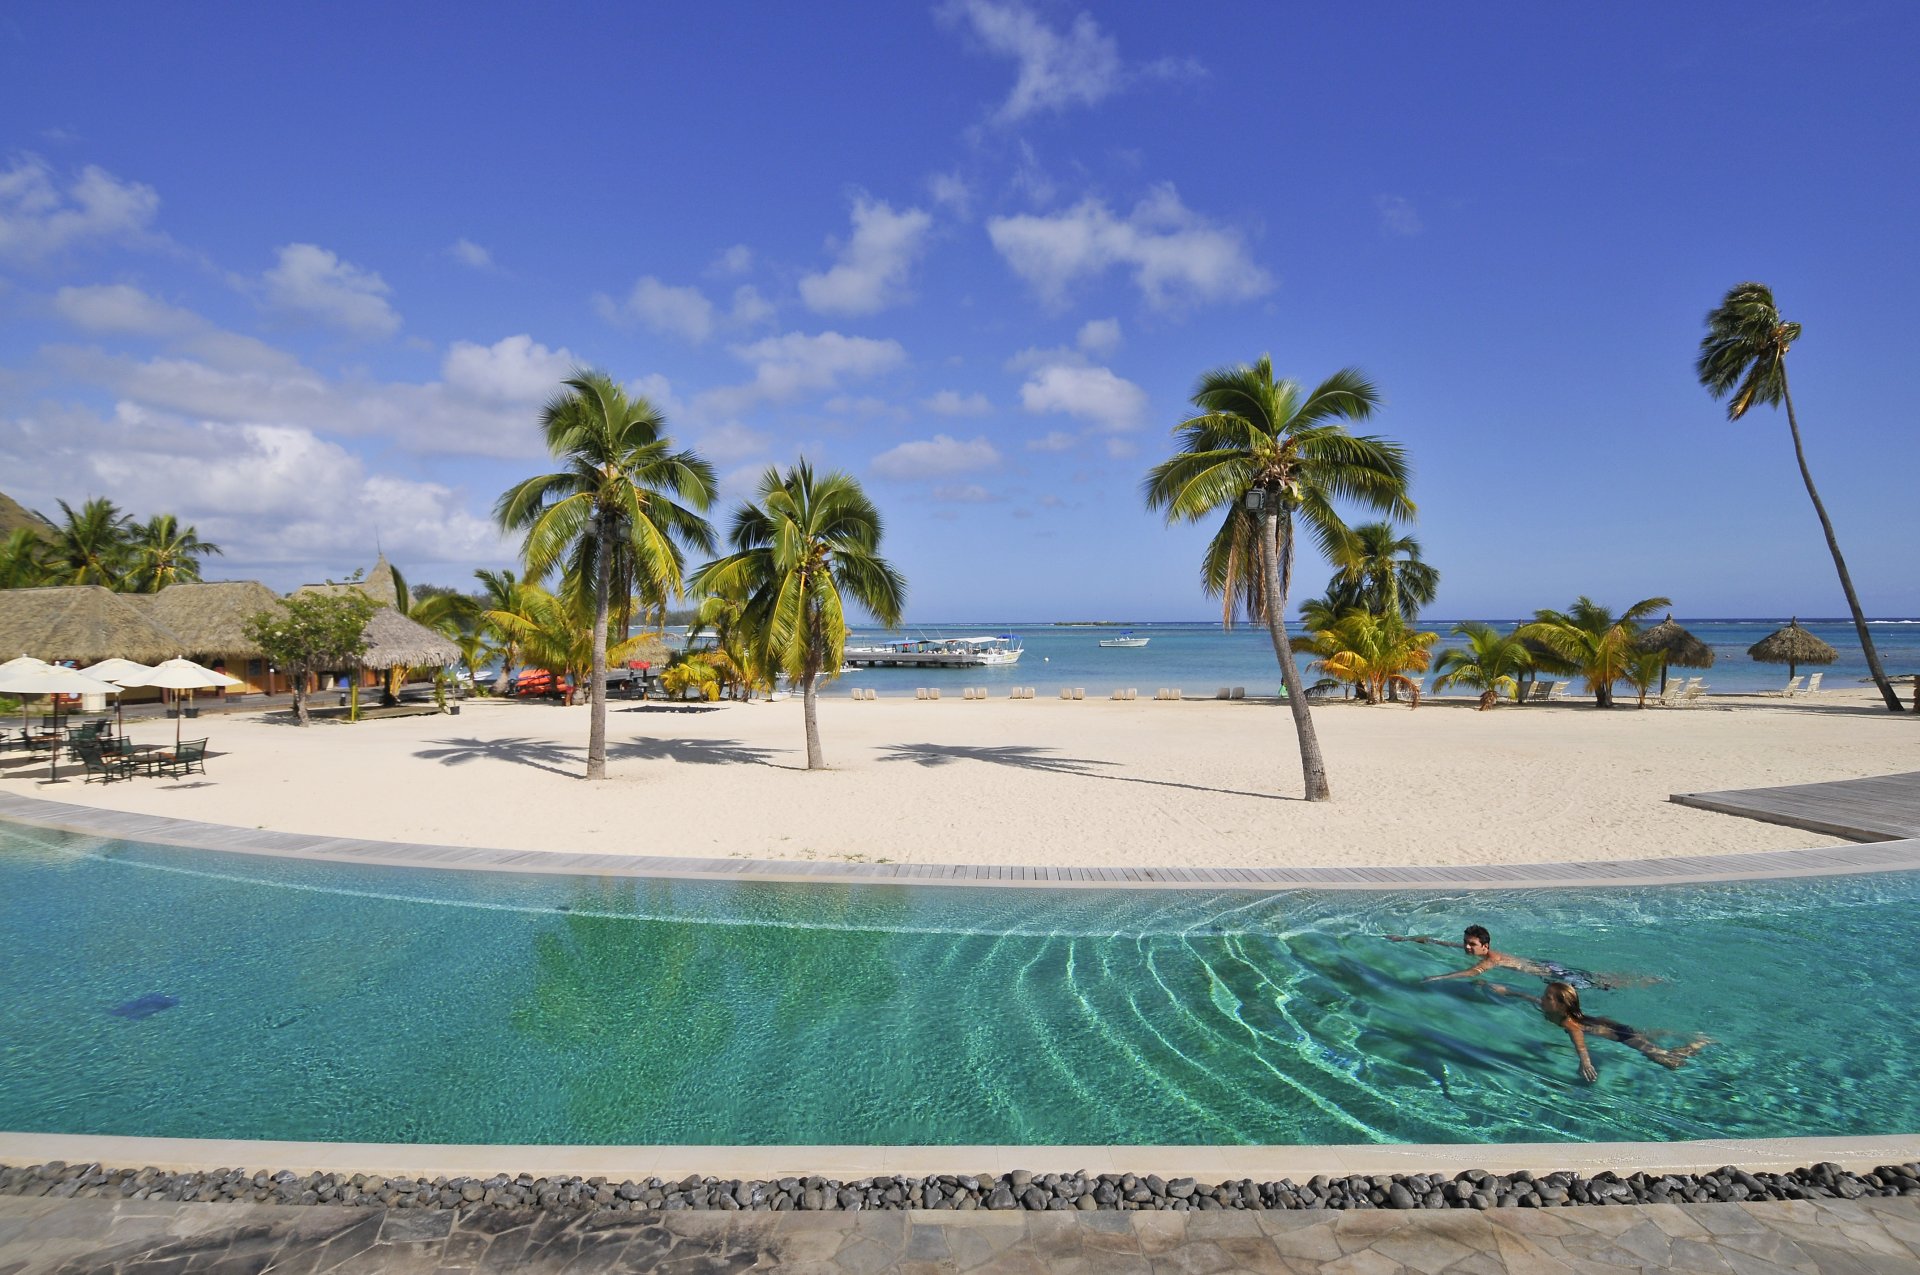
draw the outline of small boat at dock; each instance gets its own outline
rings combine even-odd
[[[1004,666],[1018,663],[1023,647],[1020,637],[1013,634],[968,637],[912,639],[875,646],[844,648],[843,663],[855,667],[961,667]]]
[[[1101,648],[1145,648],[1148,644],[1151,638],[1142,636],[1135,636],[1132,630],[1123,630],[1119,636],[1101,639],[1098,644]]]

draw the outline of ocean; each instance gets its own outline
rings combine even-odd
[[[898,635],[871,628],[856,629],[848,645],[878,644],[897,637],[954,637],[1012,633],[1022,638],[1025,654],[1011,667],[862,669],[845,675],[826,693],[835,694],[850,686],[872,687],[882,695],[909,694],[917,687],[935,687],[956,694],[965,686],[985,686],[998,697],[1013,685],[1034,686],[1038,695],[1055,696],[1062,687],[1084,687],[1088,696],[1106,697],[1115,688],[1137,688],[1148,698],[1160,687],[1179,687],[1185,696],[1211,697],[1218,687],[1244,686],[1249,696],[1277,694],[1281,676],[1264,627],[1239,625],[1227,632],[1218,622],[1172,622],[1093,626],[1048,622],[965,621],[932,625],[907,625]],[[1709,692],[1755,692],[1781,689],[1787,680],[1787,667],[1756,663],[1747,648],[1787,622],[1783,619],[1676,619],[1717,653],[1712,668],[1675,671],[1704,677]],[[1801,620],[1802,627],[1837,648],[1839,659],[1823,669],[1802,667],[1799,673],[1824,672],[1827,688],[1860,688],[1868,675],[1864,657],[1850,620]],[[1892,676],[1920,673],[1920,619],[1883,619],[1868,622],[1885,671]],[[1124,627],[1151,640],[1145,648],[1100,648],[1099,639],[1117,635]],[[1420,626],[1442,633],[1436,652],[1445,647],[1454,621],[1421,619]],[[1520,621],[1509,619],[1490,621],[1506,632]],[[1468,696],[1474,693],[1461,688],[1447,694]]]

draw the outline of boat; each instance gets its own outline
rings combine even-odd
[[[1121,634],[1117,637],[1101,639],[1098,644],[1101,648],[1142,648],[1148,645],[1150,638],[1142,636],[1135,636],[1132,630],[1123,630]]]
[[[843,664],[856,667],[956,667],[1005,666],[1017,663],[1023,650],[1020,637],[1009,634],[964,637],[909,639],[876,646],[844,648]]]

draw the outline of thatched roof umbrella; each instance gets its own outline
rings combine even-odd
[[[85,665],[116,657],[152,664],[184,653],[184,641],[127,598],[95,584],[0,590],[0,651],[17,651],[49,660],[72,660]]]
[[[388,607],[380,607],[374,611],[364,630],[368,644],[360,662],[363,667],[375,670],[418,667],[442,667],[459,659],[459,648],[448,639]]]
[[[1661,623],[1642,633],[1634,640],[1634,648],[1641,653],[1660,652],[1663,656],[1660,690],[1666,692],[1668,665],[1686,668],[1709,668],[1715,663],[1716,655],[1713,649],[1673,621],[1670,613]]]
[[[1824,665],[1835,663],[1839,655],[1834,647],[1797,625],[1796,616],[1785,626],[1750,647],[1748,653],[1756,662],[1788,663],[1790,680],[1796,677],[1797,664]]]

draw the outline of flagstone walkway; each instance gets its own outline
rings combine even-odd
[[[572,1217],[494,1208],[471,1212],[0,1197],[0,1275],[138,1275],[142,1272],[303,1275],[460,1275],[482,1271],[729,1272],[765,1270],[841,1275],[953,1272],[1353,1272],[1359,1275],[1500,1275],[1542,1272],[1715,1271],[1732,1275],[1911,1275],[1920,1268],[1920,1202],[1910,1199],[1451,1211],[1229,1211],[1178,1213],[880,1212],[831,1213],[605,1212]]]

